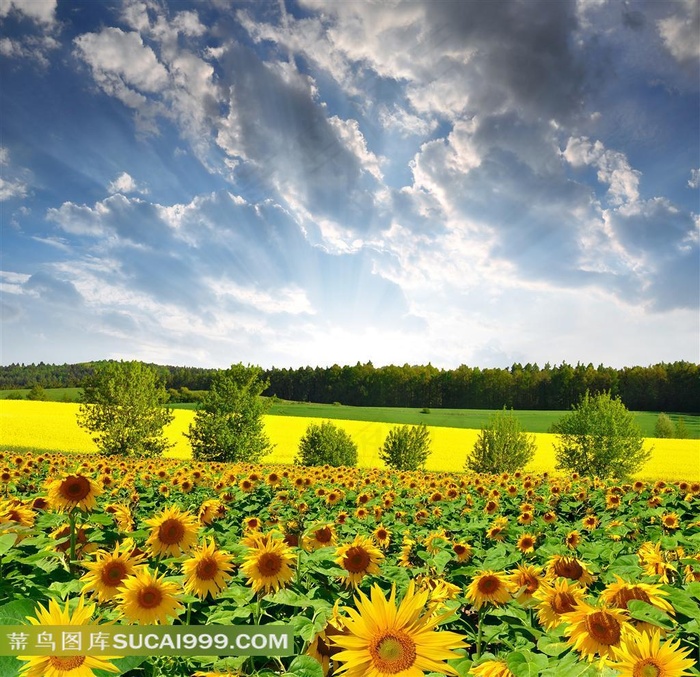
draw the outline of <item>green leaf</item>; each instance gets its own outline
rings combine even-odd
[[[548,660],[546,656],[539,654],[535,654],[529,651],[518,651],[510,654],[506,660],[508,667],[515,677],[539,677],[544,669],[548,667]]]
[[[571,648],[567,642],[557,641],[557,639],[545,634],[538,640],[537,645],[538,649],[548,656],[557,657]]]
[[[10,550],[14,546],[17,536],[12,533],[0,535],[0,557]]]
[[[641,600],[630,600],[628,603],[628,611],[633,619],[649,623],[656,626],[670,630],[674,628],[674,623],[666,613]]]
[[[685,590],[680,590],[676,588],[664,588],[669,592],[667,600],[673,607],[675,611],[699,622],[700,622],[700,605],[691,598],[690,586]]]
[[[310,656],[298,656],[293,660],[287,673],[288,677],[324,677],[323,673],[323,669],[320,663]]]
[[[110,672],[102,670],[95,670],[94,673],[96,677],[113,677],[116,675],[121,675],[126,673],[142,664],[149,657],[143,656],[128,656],[123,658],[110,661],[112,663],[119,669],[119,673]]]

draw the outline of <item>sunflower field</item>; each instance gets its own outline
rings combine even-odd
[[[92,455],[0,452],[0,625],[288,625],[294,633],[293,655],[286,657],[248,656],[0,656],[1,677],[203,676],[408,677],[445,675],[503,677],[664,676],[700,675],[700,482],[637,482],[620,485],[574,476],[525,473],[491,476],[458,473],[392,472],[377,469],[193,463],[179,459],[117,460]]]

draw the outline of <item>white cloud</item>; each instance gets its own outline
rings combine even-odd
[[[284,313],[292,315],[307,314],[314,314],[314,310],[304,290],[294,285],[280,288],[272,291],[267,291],[251,286],[244,286],[223,278],[217,279],[207,279],[205,282],[218,300],[232,299],[238,303],[241,303],[265,314],[275,314]]]
[[[133,177],[126,172],[122,172],[117,178],[108,185],[108,192],[112,194],[117,193],[133,193],[135,192],[144,194],[149,193],[147,189],[140,186],[133,178]]]
[[[372,152],[368,150],[365,138],[360,129],[357,120],[352,119],[346,120],[342,120],[337,116],[333,116],[328,120],[337,132],[340,139],[351,152],[358,158],[364,169],[378,180],[382,180],[382,173],[380,167],[382,160]]]
[[[691,169],[691,174],[690,178],[687,183],[690,188],[694,188],[696,189],[700,187],[700,169]]]
[[[98,83],[110,92],[120,85],[135,88],[143,92],[161,92],[168,84],[168,73],[151,48],[144,44],[139,34],[135,32],[125,32],[118,28],[108,27],[97,33],[89,33],[76,37],[75,43],[81,57],[91,66],[93,74]]]
[[[625,202],[633,202],[639,199],[639,193],[638,189],[640,172],[631,168],[625,155],[617,151],[609,150],[599,141],[592,142],[586,137],[570,137],[562,155],[572,167],[593,166],[598,167],[598,180],[609,185],[608,193],[612,204],[619,205]]]
[[[26,178],[27,170],[20,168],[13,168],[10,164],[10,154],[8,149],[4,146],[0,146],[0,166],[2,175],[0,177],[0,202],[6,201],[12,199],[22,199],[27,196],[29,188]]]
[[[659,32],[666,47],[678,62],[692,62],[700,58],[700,4],[695,0],[685,0],[679,3],[669,3],[669,7],[678,7],[680,12],[657,22]]]
[[[55,13],[57,5],[57,0],[0,0],[0,18],[5,18],[12,12],[16,12],[34,21],[48,25],[55,23]]]

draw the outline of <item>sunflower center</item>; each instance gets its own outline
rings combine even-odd
[[[218,572],[219,568],[215,559],[211,557],[200,559],[196,567],[196,577],[202,580],[210,580],[214,578]]]
[[[556,592],[552,598],[551,603],[552,609],[559,615],[573,611],[576,603],[573,595],[567,592]]]
[[[384,540],[386,539],[388,534],[385,530],[381,529],[377,531],[377,538],[380,540]]]
[[[490,595],[495,593],[500,587],[500,582],[497,577],[489,575],[481,578],[478,583],[478,588],[481,593],[485,595]]]
[[[264,553],[258,558],[257,565],[259,571],[262,576],[271,577],[275,576],[280,572],[282,565],[282,560],[279,554],[271,552]]]
[[[143,609],[150,609],[158,607],[162,601],[163,597],[161,590],[153,586],[148,586],[139,591],[138,596],[138,605]]]
[[[171,545],[179,543],[183,538],[185,534],[185,528],[181,521],[173,518],[169,518],[162,523],[159,527],[158,533],[158,537],[161,542],[167,545]]]
[[[589,635],[598,643],[610,646],[619,644],[621,634],[621,630],[619,622],[610,614],[600,611],[589,614],[586,618],[586,627]]]
[[[574,559],[575,560],[561,560],[556,563],[554,567],[555,575],[567,578],[572,580],[576,580],[580,579],[584,572],[582,567],[578,561]]]
[[[459,544],[456,544],[453,548],[454,552],[458,555],[462,555],[465,553],[466,549],[463,545]]]
[[[66,672],[71,671],[82,666],[85,660],[85,656],[66,656],[62,657],[54,656],[50,656],[49,661],[50,665],[57,670]]]
[[[380,674],[395,674],[407,670],[413,666],[416,660],[416,645],[410,636],[402,632],[396,632],[384,635],[370,645],[370,653],[372,657],[374,666]]]
[[[104,585],[112,587],[116,587],[127,575],[127,571],[125,565],[120,561],[113,561],[104,566],[101,573],[101,579]]]
[[[332,538],[332,534],[331,530],[327,527],[323,527],[323,528],[316,530],[315,535],[316,540],[321,543],[326,543],[330,542]]]
[[[635,587],[621,589],[614,598],[615,604],[618,608],[627,609],[628,607],[628,602],[632,600],[640,600],[650,604],[651,601],[647,593],[643,590],[635,586]]]
[[[525,549],[529,549],[533,547],[533,541],[532,539],[527,537],[523,537],[521,540],[520,544],[521,548]]]
[[[539,587],[539,582],[534,576],[526,575],[521,579],[522,586],[523,585],[528,593],[534,593]]]
[[[658,677],[664,674],[661,667],[654,658],[648,657],[635,665],[633,671],[633,677]]]
[[[370,557],[366,550],[360,547],[355,546],[348,549],[343,564],[345,569],[351,573],[359,573],[366,570],[370,563]]]
[[[69,476],[63,481],[60,487],[60,492],[64,498],[70,501],[75,502],[81,501],[89,495],[91,489],[89,480],[81,475]]]

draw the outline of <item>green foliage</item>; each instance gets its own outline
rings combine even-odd
[[[423,468],[430,453],[430,435],[425,424],[421,424],[417,426],[397,426],[390,430],[379,453],[380,458],[386,466],[398,470],[417,470]]]
[[[618,398],[612,398],[608,392],[592,396],[587,391],[577,405],[551,428],[560,438],[555,445],[556,469],[571,470],[587,476],[624,478],[638,472],[650,457],[650,451],[643,448],[643,436],[632,415]]]
[[[24,393],[16,391],[13,391],[8,393],[4,399],[13,400],[21,400],[25,399]]]
[[[155,370],[138,361],[101,363],[85,382],[83,399],[77,415],[78,424],[89,432],[103,454],[114,455],[158,456],[173,445],[167,441],[163,428],[175,418],[170,409],[163,407],[168,398],[164,385]]]
[[[324,421],[320,425],[312,423],[307,427],[306,431],[299,444],[299,452],[296,463],[306,466],[317,466],[321,465],[340,466],[355,466],[357,462],[358,448],[348,433],[335,425],[330,421]]]
[[[39,401],[48,401],[48,396],[43,387],[38,384],[34,384],[25,398],[28,400]]]
[[[481,430],[474,445],[471,455],[466,458],[465,469],[476,473],[494,473],[513,472],[522,468],[530,462],[534,456],[536,449],[535,437],[521,431],[520,424],[513,411],[504,409],[490,416],[486,425]]]
[[[256,462],[273,449],[265,433],[262,417],[266,410],[266,403],[260,396],[268,384],[261,379],[262,368],[237,363],[226,370],[219,371],[214,377],[210,389],[204,396],[186,435],[190,441],[194,459],[221,462]]]
[[[690,436],[683,417],[679,417],[675,427],[675,438],[680,439],[686,439]]]
[[[654,430],[654,436],[658,438],[673,438],[675,434],[675,428],[673,423],[669,416],[664,413],[659,413]]]

